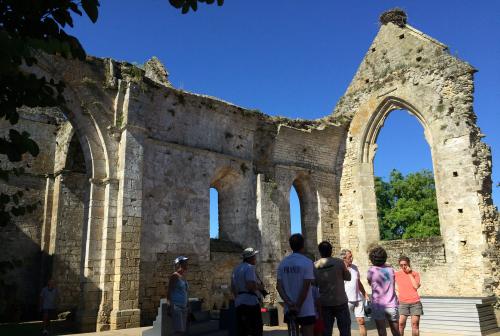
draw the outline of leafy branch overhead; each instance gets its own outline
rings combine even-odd
[[[197,11],[198,7],[198,2],[201,3],[212,4],[216,1],[218,6],[222,6],[224,2],[224,0],[216,0],[218,1],[212,0],[169,0],[170,4],[174,7],[178,9],[181,9],[182,14],[184,14],[188,13],[191,8],[193,11]]]
[[[53,55],[59,55],[66,58],[71,58],[85,59],[86,54],[78,39],[66,33],[63,28],[67,26],[73,27],[73,14],[82,16],[84,11],[92,22],[96,22],[98,15],[99,0],[84,0],[80,1],[62,0],[39,1],[23,0],[0,0],[0,119],[4,119],[13,125],[17,124],[19,119],[18,108],[23,106],[32,107],[45,107],[63,105],[64,101],[63,95],[64,83],[36,76],[23,70],[23,67],[30,67],[37,63],[36,55],[39,51]],[[0,154],[4,154],[10,162],[20,162],[27,153],[36,158],[39,152],[39,148],[28,132],[20,132],[15,129],[10,129],[7,134],[0,137]],[[34,210],[34,205],[21,205],[22,191],[12,194],[0,193],[0,225],[4,225],[10,221],[12,216],[18,216]],[[6,181],[10,174],[19,175],[21,167],[0,170],[0,179]]]

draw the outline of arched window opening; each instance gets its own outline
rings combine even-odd
[[[218,192],[216,188],[210,188],[210,211],[209,215],[210,225],[210,238],[213,239],[219,239],[219,203],[219,197]]]
[[[403,110],[396,110],[389,114],[380,133],[377,138],[377,148],[374,160],[375,194],[376,192],[377,212],[381,240],[388,240],[414,238],[421,238],[440,235],[440,231],[432,159],[429,145],[426,141],[422,126],[415,117]]]
[[[290,230],[291,234],[298,233],[303,234],[302,225],[302,214],[299,196],[294,185],[290,189],[290,226],[291,224]]]
[[[232,168],[227,167],[222,169],[218,170],[210,184],[210,217],[209,221],[210,231],[210,238],[217,239],[221,241],[241,244],[249,237],[244,233],[247,228],[247,223],[246,218],[242,214],[243,209],[247,203],[245,197],[243,190],[241,175],[237,171]]]

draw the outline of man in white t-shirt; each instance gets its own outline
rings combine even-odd
[[[366,336],[367,334],[365,323],[365,315],[363,299],[369,300],[369,297],[365,290],[363,285],[360,280],[360,274],[357,266],[353,264],[353,256],[351,251],[347,249],[342,249],[340,255],[351,275],[351,281],[344,281],[345,290],[348,300],[348,306],[350,311],[356,318],[359,328],[360,336]]]
[[[298,334],[298,330],[292,330],[293,326],[300,327],[303,336],[313,336],[313,330],[315,322],[315,309],[312,295],[311,284],[314,280],[314,268],[313,263],[310,259],[303,255],[304,249],[304,237],[300,234],[295,234],[290,237],[289,242],[293,253],[283,259],[279,265],[277,273],[277,290],[285,304],[286,314],[286,318],[289,328],[289,333]]]

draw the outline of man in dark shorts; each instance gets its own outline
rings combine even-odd
[[[410,259],[404,255],[399,258],[399,265],[402,270],[395,272],[395,278],[399,300],[399,312],[400,316],[399,321],[399,329],[401,336],[403,336],[408,316],[411,316],[412,336],[419,336],[419,326],[420,316],[423,315],[423,310],[419,295],[418,295],[417,291],[420,286],[420,276],[418,272],[412,270],[410,264]]]
[[[54,280],[50,279],[47,284],[47,286],[42,289],[40,296],[39,305],[42,315],[43,322],[43,326],[42,335],[48,335],[49,328],[50,324],[50,319],[54,318],[56,312],[57,304],[59,297],[58,289],[55,286]]]
[[[298,335],[298,331],[299,325],[303,336],[313,336],[313,331],[316,318],[315,309],[311,288],[311,284],[314,280],[313,262],[310,259],[303,255],[304,251],[304,237],[300,234],[295,234],[290,237],[289,242],[293,253],[283,259],[279,265],[277,273],[277,289],[285,304],[287,320],[290,335]]]
[[[339,330],[340,336],[351,336],[351,322],[347,296],[345,290],[344,281],[351,281],[351,274],[342,259],[332,257],[332,246],[328,241],[323,241],[318,246],[321,258],[314,263],[315,271],[316,283],[319,289],[320,299],[325,326],[324,335],[331,336],[335,320],[337,320],[337,326]]]

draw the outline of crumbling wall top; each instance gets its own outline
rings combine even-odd
[[[168,79],[169,74],[166,68],[156,56],[154,56],[144,64],[145,71],[145,76],[150,79],[156,82],[170,87],[172,86]]]

